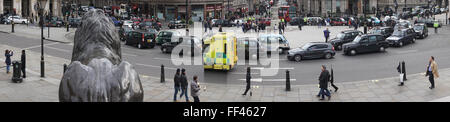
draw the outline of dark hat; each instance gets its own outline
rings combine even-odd
[[[184,73],[185,73],[186,70],[184,68],[181,70],[183,74]]]
[[[178,67],[176,71],[178,74],[180,71],[180,69]]]

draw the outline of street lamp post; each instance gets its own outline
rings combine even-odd
[[[40,19],[39,23],[41,27],[41,59],[40,63],[41,67],[41,77],[45,77],[45,70],[44,53],[44,44],[43,46],[44,42],[43,43],[44,39],[44,11],[41,5],[43,5],[43,3],[37,3],[38,9],[38,13],[40,17]]]
[[[367,34],[367,21],[366,16],[367,10],[366,12],[367,6],[367,2],[369,1],[365,0],[364,1],[363,5],[364,3],[363,8],[363,17],[364,15],[363,19],[364,29],[364,34]]]
[[[186,12],[185,16],[186,30],[186,36],[189,36],[189,32],[188,25],[190,24],[189,21],[189,16],[188,12],[189,14],[188,9],[189,6],[188,5],[188,0],[186,0]]]
[[[14,33],[14,23],[15,25],[14,19],[14,12],[15,13],[13,9],[13,7],[11,7],[11,12],[9,13],[13,13],[12,15],[13,15],[11,18],[11,32]]]
[[[50,28],[49,24],[47,24],[48,32],[48,38],[50,38]],[[51,18],[49,14],[47,14],[47,19],[50,21]]]

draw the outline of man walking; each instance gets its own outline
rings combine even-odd
[[[198,77],[196,75],[195,77],[194,75],[193,80],[191,83],[191,95],[194,99],[194,102],[200,102],[199,98],[199,94],[200,90],[201,90],[199,85],[198,84],[198,79],[197,81]]]
[[[298,18],[298,27],[301,32],[302,28],[303,23],[304,23],[302,19]]]
[[[280,22],[278,26],[279,32],[279,34],[282,34],[282,30],[283,32],[282,27],[283,26],[281,22]]]
[[[180,77],[181,87],[182,92],[180,96],[180,99],[184,94],[185,96],[186,102],[189,102],[189,100],[187,92],[188,83],[184,67],[181,71],[182,73]]]
[[[331,72],[330,76],[331,74],[330,78],[330,82],[331,86],[335,89],[335,93],[336,91],[337,93],[338,87],[334,85],[334,76],[333,69],[331,66]]]
[[[325,28],[327,29],[323,31],[324,33],[325,39],[326,44],[327,43],[329,36],[330,32],[328,28]]]
[[[330,78],[329,72],[328,71],[324,65],[322,65],[322,71],[319,77],[319,85],[320,91],[318,95],[316,96],[318,97],[322,97],[318,100],[324,100],[324,99],[325,94],[328,98],[329,101],[331,97],[329,90],[328,89],[328,82]]]
[[[204,26],[205,32],[207,32],[208,26],[208,21],[206,20],[204,20]]]
[[[439,77],[437,65],[433,56],[431,56],[429,60],[429,66],[428,64],[427,69],[426,76],[430,77],[429,78],[429,82],[430,80],[431,86],[428,88],[433,89],[435,88],[434,80],[435,76],[437,78]]]
[[[251,87],[250,88],[251,84],[250,85],[251,81],[250,67],[247,67],[246,83],[246,89],[244,93],[241,95],[246,95],[248,91],[249,91]]]
[[[21,59],[21,70],[23,75],[21,76],[24,78],[26,78],[25,65],[26,67],[26,59],[25,50],[22,50]]]
[[[180,70],[179,67],[176,71],[176,73],[174,77],[174,87],[175,91],[173,99],[174,103],[175,102],[177,101],[177,97],[176,97],[178,93],[178,92],[180,89],[180,83],[181,85],[180,80],[181,76],[180,74]]]
[[[400,84],[397,86],[403,86],[404,85],[404,81],[403,77],[404,73],[403,75],[404,71],[402,70],[403,68],[401,64],[401,63],[400,61],[398,67],[397,65],[397,70],[400,75],[399,78],[400,76]]]

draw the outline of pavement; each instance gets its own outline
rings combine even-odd
[[[450,102],[450,68],[439,69],[440,77],[436,79],[436,88],[432,90],[428,89],[429,84],[428,79],[423,73],[409,74],[404,86],[397,86],[399,81],[398,77],[389,77],[380,79],[345,82],[337,82],[336,84],[340,89],[336,92],[332,92],[332,96],[330,102],[424,102],[428,101],[437,102]],[[66,59],[45,55],[46,69],[46,77],[42,79],[39,75],[40,69],[40,52],[27,51],[27,76],[22,83],[12,83],[11,78],[13,74],[5,74],[5,68],[0,68],[0,102],[57,102],[59,85],[63,70],[63,64],[68,64],[70,61]],[[285,91],[285,85],[252,85],[252,96],[242,96],[241,94],[245,89],[245,85],[206,83],[200,80],[201,90],[200,100],[204,102],[318,102],[319,100],[314,96],[318,93],[319,89],[317,84],[303,85],[291,85],[291,91]],[[166,77],[166,82],[160,84],[160,78],[141,74],[140,77],[144,90],[144,102],[172,102],[173,96],[173,82],[172,77]],[[5,49],[20,50],[20,48],[4,45],[0,45],[0,49]],[[12,58],[14,61],[20,59],[20,54],[16,53]],[[4,67],[5,64],[1,64],[0,67]],[[185,99],[179,99],[180,102]],[[2,56],[0,60],[4,60]],[[168,71],[167,73],[174,74]],[[328,100],[323,101],[328,103]]]

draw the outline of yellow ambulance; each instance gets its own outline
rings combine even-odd
[[[237,43],[236,45],[237,40],[235,35],[234,33],[226,32],[220,32],[208,38],[204,41],[204,45],[205,45],[203,49],[205,49],[203,55],[204,69],[221,70],[225,70],[227,71],[232,69],[237,63],[238,58],[237,55]]]

